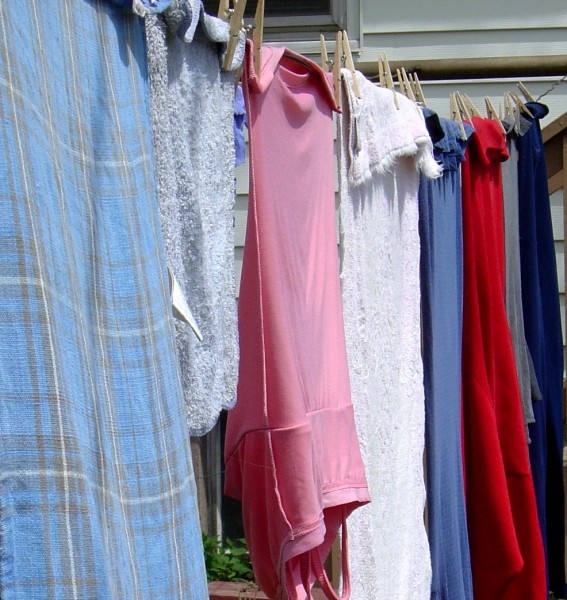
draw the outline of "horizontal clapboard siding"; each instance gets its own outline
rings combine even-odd
[[[248,144],[246,144],[246,161],[236,169],[236,196],[234,212],[235,242],[235,261],[236,291],[237,299],[239,296],[244,245],[245,241],[248,199],[249,174],[248,153]]]
[[[550,197],[553,233],[555,245],[558,279],[561,308],[562,330],[564,334],[564,347],[566,342],[565,329],[565,279],[564,256],[564,220],[563,197],[563,189],[561,188],[553,193]]]
[[[248,164],[248,153],[246,162],[238,167],[236,171],[237,183],[237,194],[234,212],[235,240],[235,265],[237,285],[237,296],[239,292],[243,253],[246,231],[249,177]],[[550,196],[551,211],[556,254],[558,280],[562,306],[562,320],[565,321],[565,282],[564,259],[564,249],[563,245],[564,235],[563,212],[563,190],[559,189]],[[338,208],[338,184],[336,180],[334,189],[337,191],[336,202]],[[337,241],[338,239],[338,217],[337,219]]]

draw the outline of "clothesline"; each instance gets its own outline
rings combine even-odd
[[[567,74],[564,75],[564,76],[559,79],[548,89],[537,97],[536,101],[538,101],[550,93],[554,90],[561,84],[567,81]]]

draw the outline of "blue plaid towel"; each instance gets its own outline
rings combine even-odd
[[[143,22],[118,4],[93,0],[0,0],[0,594],[3,600],[85,600],[89,599],[204,600],[207,594],[194,482],[184,408],[174,352],[167,272],[164,260],[152,159]]]

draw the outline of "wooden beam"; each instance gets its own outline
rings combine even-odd
[[[549,56],[534,56],[470,58],[451,59],[403,60],[390,60],[391,70],[404,67],[409,71],[416,71],[421,81],[435,79],[455,79],[478,78],[517,77],[521,79],[532,76],[561,76],[565,74],[567,61],[565,55],[551,55]],[[376,75],[376,63],[372,61],[357,61],[356,68],[367,75]]]
[[[557,118],[549,124],[542,130],[542,134],[543,142],[546,143],[551,139],[556,136],[564,130],[567,129],[567,113],[563,113],[562,115]]]
[[[556,173],[548,179],[548,189],[550,195],[562,188],[564,188],[564,169]]]

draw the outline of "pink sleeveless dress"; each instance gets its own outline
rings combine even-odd
[[[243,80],[250,128],[250,197],[239,306],[239,327],[241,355],[237,406],[228,415],[225,449],[226,473],[225,493],[242,501],[244,524],[257,583],[270,598],[295,600],[310,597],[309,587],[318,578],[329,599],[334,597],[321,566],[340,527],[352,511],[370,500],[353,417],[344,335],[336,237],[333,167],[333,112],[336,108],[328,77],[315,63],[283,48],[263,47],[261,74],[254,73],[252,54],[248,49]],[[349,596],[346,538],[343,534],[344,598]]]

